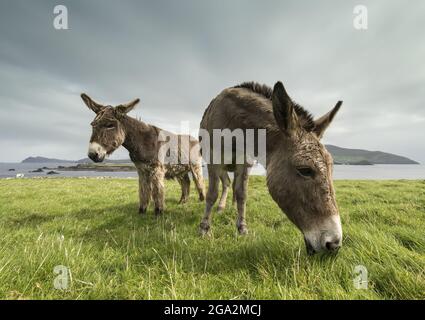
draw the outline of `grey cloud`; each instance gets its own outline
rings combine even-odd
[[[196,126],[210,100],[224,88],[246,80],[254,80],[272,85],[277,80],[282,80],[293,98],[318,115],[327,111],[340,99],[344,100],[343,108],[324,140],[341,146],[375,149],[402,154],[425,162],[425,151],[415,139],[424,138],[425,111],[422,107],[425,96],[421,87],[425,79],[425,68],[422,63],[425,47],[421,34],[425,26],[423,1],[411,1],[408,6],[402,1],[376,1],[369,3],[369,31],[357,31],[352,27],[353,9],[357,1],[229,1],[119,1],[77,0],[60,2],[68,6],[70,30],[58,31],[52,28],[54,0],[40,2],[17,1],[0,3],[0,145],[3,151],[0,161],[17,161],[30,154],[75,159],[84,157],[90,133],[89,123],[93,115],[80,101],[79,92],[86,92],[101,102],[115,104],[139,97],[142,105],[131,114],[168,129],[177,130],[179,121],[189,121]]]

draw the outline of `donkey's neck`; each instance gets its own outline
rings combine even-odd
[[[267,130],[266,128],[266,159],[265,163],[261,163],[266,170],[269,165],[270,160],[275,153],[277,152],[281,155],[283,155],[282,152],[286,153],[286,148],[281,149],[282,143],[281,139],[285,139],[280,131],[273,128],[272,129],[268,128]]]
[[[148,161],[147,156],[145,150],[147,150],[145,144],[150,141],[146,138],[152,138],[156,135],[156,131],[154,127],[150,125],[126,115],[124,115],[120,122],[122,125],[125,132],[125,139],[122,145],[129,151],[130,157],[133,162],[144,161]]]

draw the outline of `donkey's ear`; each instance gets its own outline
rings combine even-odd
[[[140,101],[140,99],[136,99],[126,104],[119,105],[115,107],[116,111],[120,112],[118,113],[126,114],[132,110]]]
[[[274,87],[273,91],[272,98],[273,111],[275,119],[279,127],[285,134],[290,135],[295,131],[298,124],[296,113],[295,113],[292,101],[281,82],[277,82]]]
[[[82,99],[89,108],[97,114],[98,113],[105,108],[103,105],[99,104],[92,100],[89,96],[84,93],[82,93],[81,96]]]
[[[342,101],[338,101],[334,108],[330,111],[315,121],[315,126],[314,133],[319,137],[317,138],[321,139],[325,131],[332,121],[336,114],[339,110],[343,102]]]

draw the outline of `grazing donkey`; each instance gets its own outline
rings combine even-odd
[[[333,159],[320,141],[325,131],[340,108],[342,101],[338,102],[330,112],[316,120],[303,108],[291,100],[281,82],[276,83],[273,90],[265,85],[249,82],[223,90],[210,104],[205,112],[200,125],[200,138],[205,131],[211,142],[214,129],[242,129],[246,138],[247,129],[266,129],[266,161],[262,164],[267,170],[267,185],[271,196],[288,217],[303,233],[307,250],[309,254],[323,250],[335,251],[342,245],[342,230],[332,180]],[[234,193],[236,198],[238,215],[237,227],[241,235],[247,233],[245,214],[249,170],[251,166],[245,156],[243,164],[215,164],[209,159],[204,159],[208,162],[209,187],[207,192],[205,213],[200,225],[201,233],[205,234],[210,230],[212,208],[218,197],[219,179],[223,185],[223,191],[219,204],[219,209],[224,208],[229,185],[228,171],[234,171]],[[236,151],[233,145],[232,154],[234,160]],[[211,143],[209,154],[213,154],[213,147]]]
[[[140,202],[139,213],[144,214],[152,196],[155,206],[155,214],[162,214],[164,207],[164,178],[170,179],[176,178],[180,184],[182,191],[180,203],[185,203],[188,199],[190,188],[190,180],[189,173],[191,173],[198,192],[200,201],[204,201],[204,184],[202,172],[202,160],[199,150],[199,142],[188,136],[176,135],[130,117],[126,114],[135,107],[139,100],[139,98],[127,104],[119,105],[115,107],[102,105],[94,101],[85,94],[81,94],[82,99],[89,108],[97,114],[91,125],[93,129],[89,147],[88,156],[95,162],[102,162],[106,155],[110,154],[122,145],[129,151],[130,157],[137,169],[139,177],[139,194]],[[180,154],[187,156],[187,163],[164,163],[164,159],[160,157],[160,149],[165,141],[160,140],[160,135],[164,133],[168,137],[174,137],[179,142],[178,146]],[[186,149],[181,142],[183,138],[188,140]]]

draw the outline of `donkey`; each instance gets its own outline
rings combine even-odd
[[[335,251],[342,245],[342,231],[332,179],[333,159],[320,141],[325,131],[342,105],[340,100],[331,111],[316,120],[304,108],[292,101],[281,82],[277,82],[273,89],[253,82],[247,82],[224,90],[210,103],[203,116],[200,126],[200,138],[205,131],[211,142],[214,129],[242,129],[246,137],[246,129],[266,129],[266,162],[261,164],[266,168],[268,189],[273,199],[303,234],[308,254],[324,250]],[[238,215],[236,224],[240,234],[248,233],[245,215],[249,171],[252,164],[245,159],[242,164],[211,163],[210,159],[205,159],[208,164],[209,187],[207,192],[205,212],[200,225],[201,234],[205,235],[210,230],[212,208],[218,197],[219,179],[223,185],[223,190],[219,205],[219,210],[225,207],[226,199],[230,181],[227,171],[234,171],[233,183]],[[214,153],[212,143],[209,148],[209,154]],[[236,152],[232,146],[233,160]],[[205,155],[204,149],[201,154]]]
[[[113,107],[109,105],[102,105],[94,101],[90,97],[83,93],[81,97],[87,106],[97,114],[92,124],[92,134],[90,140],[88,155],[94,162],[101,162],[121,145],[129,151],[130,158],[135,165],[139,176],[139,197],[140,201],[139,214],[145,214],[152,196],[154,203],[156,216],[164,211],[164,179],[177,179],[181,186],[182,193],[179,203],[183,203],[188,200],[190,188],[190,180],[189,173],[191,173],[198,192],[200,201],[204,200],[205,195],[202,171],[202,158],[200,154],[198,141],[188,136],[178,135],[162,130],[155,126],[144,123],[127,115],[139,102],[139,99]],[[179,141],[178,148],[179,153],[186,155],[189,160],[183,163],[164,163],[160,150],[165,142],[160,137],[164,132],[167,137],[174,138]],[[182,139],[187,139],[187,145],[183,147]]]

